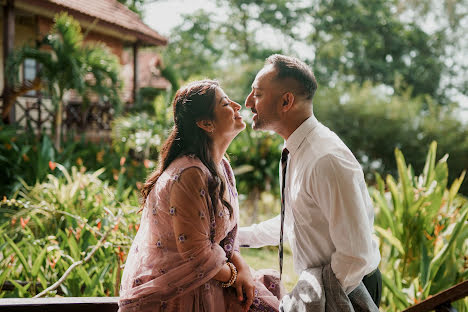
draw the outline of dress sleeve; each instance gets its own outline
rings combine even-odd
[[[226,255],[220,245],[211,241],[210,214],[208,208],[208,204],[210,201],[207,186],[206,177],[200,169],[195,167],[191,167],[183,171],[171,188],[170,197],[170,208],[169,213],[171,217],[178,252],[182,258],[186,260],[195,270],[199,271],[197,276],[203,276],[212,278],[226,261]]]

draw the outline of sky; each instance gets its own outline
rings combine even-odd
[[[215,6],[211,1],[197,0],[159,0],[145,5],[144,10],[144,22],[152,28],[159,32],[161,34],[167,36],[169,33],[171,28],[182,22],[181,14],[188,14],[202,8],[209,11],[214,11]]]

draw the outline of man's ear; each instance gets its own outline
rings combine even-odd
[[[196,122],[197,126],[204,130],[205,131],[209,133],[211,133],[213,132],[215,128],[213,122],[209,120],[200,120]]]
[[[282,99],[283,103],[282,104],[282,112],[286,112],[290,110],[292,108],[295,98],[293,93],[291,92],[287,92],[283,94]]]

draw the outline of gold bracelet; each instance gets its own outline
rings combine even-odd
[[[231,276],[229,281],[220,285],[224,288],[226,288],[231,286],[235,283],[237,276],[237,270],[234,264],[230,262],[225,263],[230,267],[231,271]]]

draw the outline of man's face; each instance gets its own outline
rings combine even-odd
[[[271,64],[266,66],[261,70],[258,73],[252,85],[252,90],[246,99],[245,104],[246,107],[251,109],[254,114],[252,128],[258,130],[275,130],[276,126],[275,126],[280,120],[280,111],[282,99],[282,95],[284,94],[283,89],[275,79],[277,70]]]

